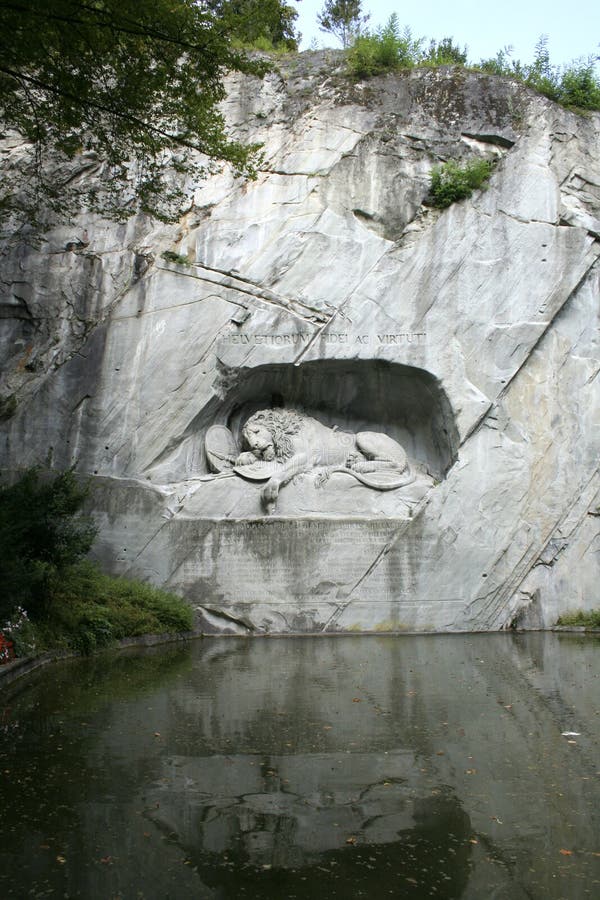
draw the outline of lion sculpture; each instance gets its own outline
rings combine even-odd
[[[267,506],[275,502],[281,489],[297,475],[319,469],[319,481],[325,481],[333,471],[345,473],[367,486],[379,490],[393,490],[412,483],[415,478],[410,469],[405,451],[397,442],[384,433],[363,431],[353,434],[325,426],[313,418],[291,409],[266,409],[255,413],[245,423],[242,434],[244,450],[230,461],[235,473],[253,480],[267,480],[262,492],[262,501]]]

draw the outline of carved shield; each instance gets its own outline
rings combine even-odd
[[[208,464],[211,471],[218,473],[231,470],[240,451],[231,431],[226,426],[220,425],[213,425],[208,429],[205,439],[205,448]]]
[[[253,481],[265,481],[282,468],[281,464],[275,461],[269,462],[262,460],[257,460],[253,464],[234,466],[235,473],[246,479]]]

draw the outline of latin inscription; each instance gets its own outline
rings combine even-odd
[[[383,333],[356,335],[345,332],[328,332],[316,337],[318,341],[333,345],[347,345],[356,344],[360,345],[383,346],[424,343],[426,339],[426,333],[422,332]],[[266,333],[262,334],[252,334],[234,333],[225,335],[220,339],[227,344],[240,345],[284,347],[289,346],[299,347],[308,345],[316,336],[311,332],[299,332],[292,334]]]

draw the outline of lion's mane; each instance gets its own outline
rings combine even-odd
[[[291,437],[300,431],[305,421],[302,416],[292,409],[268,409],[256,412],[246,423],[244,427],[244,433],[247,426],[251,424],[259,424],[268,429],[273,439],[273,446],[277,460],[281,462],[293,456],[295,452]]]

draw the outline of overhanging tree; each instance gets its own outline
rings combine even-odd
[[[88,169],[97,160],[105,167],[103,191],[113,189],[113,198],[102,202],[125,216],[140,206],[156,211],[157,202],[165,214],[173,214],[181,195],[167,188],[174,168],[185,173],[199,167],[198,152],[207,160],[229,161],[237,171],[252,175],[255,149],[229,139],[218,106],[225,94],[222,78],[229,71],[264,74],[266,64],[251,60],[232,48],[226,20],[206,4],[191,0],[0,0],[0,122],[4,133],[22,137],[31,150],[27,166],[21,161],[0,189],[0,210],[28,210],[30,214],[39,206],[63,210],[70,192],[74,191],[73,166],[59,164],[75,159]],[[122,182],[128,178],[129,197],[125,209],[120,201]]]
[[[322,10],[317,15],[317,20],[321,30],[331,33],[340,40],[344,48],[348,47],[354,37],[359,34],[361,29],[369,18],[369,14],[363,14],[361,8],[361,0],[326,0]]]
[[[230,34],[244,44],[251,46],[263,43],[274,48],[284,48],[290,50],[297,50],[300,36],[295,30],[295,24],[298,14],[294,8],[281,0],[207,0],[207,5],[224,23]]]

